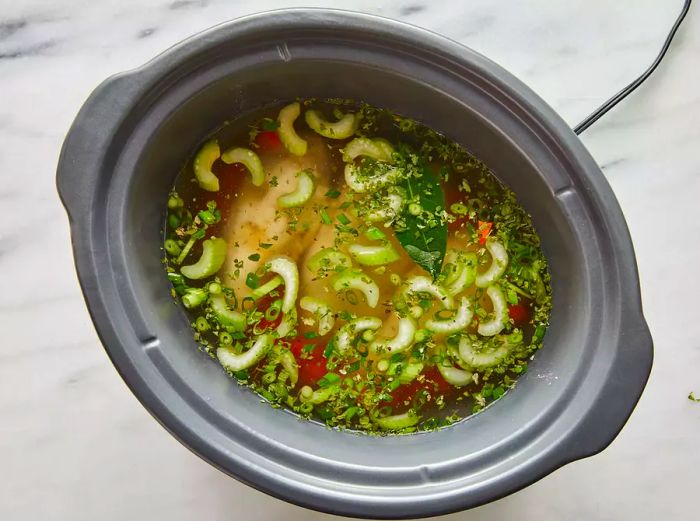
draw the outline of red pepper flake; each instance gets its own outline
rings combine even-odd
[[[492,230],[493,222],[487,222],[478,220],[478,228],[477,232],[478,236],[478,240],[481,245],[484,245]]]

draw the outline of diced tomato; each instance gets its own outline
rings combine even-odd
[[[528,306],[522,303],[517,304],[509,306],[509,316],[513,321],[516,326],[526,324],[529,318],[529,310]]]
[[[478,227],[477,231],[479,239],[479,244],[484,245],[492,230],[493,224],[492,222],[487,222],[479,220],[478,223]]]
[[[401,410],[405,407],[404,402],[412,400],[413,396],[424,386],[419,382],[415,380],[409,383],[401,385],[392,392],[391,391],[392,401],[388,403],[393,409]]]
[[[263,152],[270,150],[273,150],[281,146],[281,141],[277,132],[278,131],[262,131],[255,137],[255,142],[258,146],[260,151]]]
[[[445,393],[449,392],[454,388],[448,383],[444,379],[437,368],[438,367],[432,366],[425,371],[425,378],[426,382],[431,383],[435,390],[440,393]]]
[[[292,341],[290,350],[295,357],[299,368],[299,384],[312,386],[328,372],[326,366],[326,359],[323,355],[325,345],[317,345],[311,352],[306,354],[302,357],[304,346],[314,342],[302,337],[297,337]]]

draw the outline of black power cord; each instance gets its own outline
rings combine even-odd
[[[607,101],[574,128],[574,132],[579,135],[594,123],[638,87],[652,74],[664,57],[678,29],[688,12],[691,4],[693,0],[685,0],[682,10],[671,29],[664,43],[660,52],[650,67],[637,78]]]

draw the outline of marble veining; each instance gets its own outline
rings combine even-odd
[[[295,6],[292,0],[104,0],[0,0],[0,316],[0,466],[4,480],[0,492],[0,519],[13,521],[159,519],[321,520],[333,518],[278,501],[224,476],[181,446],[153,420],[123,384],[100,345],[81,296],[71,254],[68,221],[56,195],[54,175],[63,136],[88,93],[108,75],[136,67],[187,36],[228,19],[268,9]],[[696,520],[700,430],[700,405],[685,399],[690,390],[700,394],[700,325],[698,318],[700,238],[700,124],[700,68],[700,5],[694,5],[668,56],[652,79],[581,136],[614,189],[627,218],[637,253],[645,312],[656,343],[655,363],[647,389],[622,434],[602,454],[567,466],[515,495],[466,513],[455,514],[445,519],[502,521],[580,519],[591,521],[662,519],[668,521]],[[566,2],[531,0],[492,1],[306,0],[305,5],[345,8],[396,18],[437,32],[478,50],[523,79],[573,126],[643,70],[654,58],[681,6],[682,0],[570,0]]]

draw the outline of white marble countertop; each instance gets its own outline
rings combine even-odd
[[[62,139],[78,109],[91,90],[106,76],[138,65],[184,37],[222,21],[255,11],[294,5],[288,1],[141,0],[0,0],[0,309],[0,519],[6,520],[231,519],[331,519],[268,497],[223,475],[181,446],[153,420],[126,388],[101,348],[84,305],[73,268],[67,220],[54,188],[54,171]],[[700,406],[685,398],[690,390],[700,393],[700,325],[698,310],[700,250],[700,5],[695,5],[667,57],[650,81],[582,136],[585,143],[604,170],[626,214],[637,252],[646,314],[657,348],[650,382],[634,414],[617,440],[603,454],[566,466],[523,491],[495,503],[444,519],[487,520],[697,520],[700,458]],[[347,7],[400,19],[435,30],[484,53],[523,79],[573,125],[642,70],[656,54],[683,1],[679,0],[595,0],[439,1],[357,0],[353,2],[306,0],[305,4]]]

